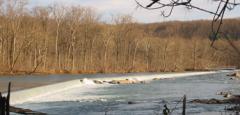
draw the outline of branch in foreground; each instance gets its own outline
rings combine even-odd
[[[160,9],[161,11],[161,15],[164,17],[168,17],[172,15],[174,8],[179,6],[183,6],[190,10],[193,9],[195,9],[203,12],[208,13],[213,15],[212,26],[212,35],[209,36],[209,38],[212,42],[211,46],[212,45],[214,44],[214,41],[218,39],[219,33],[221,33],[221,27],[223,23],[223,20],[226,10],[233,10],[235,7],[240,5],[240,2],[237,2],[237,0],[211,0],[214,2],[218,4],[217,7],[218,8],[214,11],[211,11],[200,7],[198,6],[193,5],[194,0],[149,0],[147,1],[151,1],[148,5],[144,6],[139,0],[135,0],[138,6],[139,6],[145,9],[152,10]]]

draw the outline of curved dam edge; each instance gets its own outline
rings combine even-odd
[[[80,83],[79,80],[70,80],[72,81],[68,81],[60,83],[59,83],[43,86],[38,87],[34,88],[27,89],[18,91],[15,91],[11,93],[10,102],[11,105],[14,105],[24,103],[31,100],[32,98],[36,98],[36,97],[48,95],[54,93],[60,92],[65,90],[70,89],[77,86],[81,85],[81,81]]]
[[[21,104],[29,101],[34,98],[41,96],[44,96],[59,92],[70,89],[76,87],[81,87],[81,85],[85,85],[81,82],[80,83],[80,79],[76,79],[78,80],[73,80],[59,83],[43,86],[34,88],[17,91],[15,91],[11,93],[10,104],[12,105]],[[220,73],[224,73],[225,72],[217,71],[210,71],[208,72],[193,72],[179,73],[175,73],[157,74],[152,75],[134,76],[123,76],[107,78],[89,78],[89,80],[100,80],[104,81],[121,80],[134,78],[139,80],[150,81],[154,79],[154,78],[163,79],[174,78],[189,77],[193,76],[204,75]],[[5,93],[4,95],[6,95]]]
[[[158,74],[150,75],[134,76],[123,76],[108,78],[94,78],[94,80],[110,81],[115,80],[121,80],[133,78],[140,80],[146,81],[150,81],[154,79],[154,78],[161,79],[177,78],[188,77],[202,75],[214,74],[218,73],[222,73],[223,72],[215,71],[209,71],[207,72],[193,72],[177,73],[168,73]]]

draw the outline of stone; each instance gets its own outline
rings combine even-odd
[[[126,79],[127,80],[118,80],[117,83],[120,84],[133,84],[134,82],[130,80]]]
[[[103,82],[99,80],[93,80],[94,83],[99,84],[103,84]]]
[[[152,80],[160,80],[160,78],[155,78]]]
[[[107,83],[114,84],[141,84],[139,83],[143,84],[147,82],[145,81],[140,81],[133,79],[127,79],[123,80],[113,80]]]
[[[107,83],[114,84],[120,84],[115,80],[113,80]]]
[[[112,84],[134,84],[134,82],[130,80],[126,79],[127,80],[113,80],[108,83]]]
[[[235,106],[228,108],[226,108],[226,110],[231,111],[240,111],[240,106],[238,105],[239,106]],[[236,115],[238,115],[237,113]]]
[[[224,95],[222,96],[229,94],[231,94],[231,92],[227,92],[221,91],[222,92],[218,92],[217,95]]]
[[[223,104],[228,103],[224,100],[212,99],[194,99],[196,100],[192,100],[191,103],[195,103],[208,104]]]
[[[146,81],[140,81],[141,84],[146,84]]]
[[[132,104],[136,104],[136,102],[130,101],[128,103],[130,106]]]
[[[226,75],[232,77],[240,78],[240,72],[239,71],[231,74]]]
[[[240,72],[236,72],[236,76],[234,77],[240,78]]]

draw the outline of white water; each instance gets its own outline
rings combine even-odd
[[[178,73],[174,73],[158,74],[148,75],[132,76],[122,76],[116,77],[106,78],[108,77],[104,78],[95,78],[94,80],[106,81],[119,80],[123,80],[127,79],[131,80],[132,78],[132,80],[145,81],[150,81],[154,79],[154,78],[163,79],[179,78],[184,77],[188,77],[193,76],[204,75],[211,74],[220,73],[217,71],[211,71],[207,72],[194,72]]]
[[[11,102],[10,100],[11,105],[22,104],[20,103],[31,102],[42,102],[63,101],[77,101],[93,99],[100,99],[103,97],[97,96],[83,96],[84,92],[94,92],[96,93],[98,88],[101,87],[107,87],[112,86],[108,84],[100,85],[95,85],[93,81],[92,82],[93,79],[83,79],[83,81],[77,80],[69,81],[41,87],[18,91],[11,93]],[[96,80],[107,81],[116,80],[129,79],[145,81],[149,81],[155,78],[165,79],[166,78],[174,78],[185,77],[201,75],[212,74],[218,73],[213,71],[211,72],[196,72],[182,73],[164,74],[154,75],[134,76],[126,76],[122,77],[122,76],[112,78],[94,78],[95,81]],[[108,96],[104,96],[105,99]]]
[[[10,105],[11,104],[13,105],[22,103],[35,99],[33,98],[41,97],[53,94],[54,93],[65,91],[65,90],[80,86],[81,85],[79,81],[80,80],[72,80],[74,81],[70,81],[62,83],[61,83],[50,85],[34,88],[18,91],[11,93]]]
[[[86,78],[85,77],[82,81],[83,84],[88,85],[97,85],[92,81],[94,80],[90,80]]]

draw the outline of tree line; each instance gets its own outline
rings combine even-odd
[[[66,7],[61,5],[56,4],[46,7],[35,7],[29,8],[26,0],[2,0],[0,4],[0,69],[1,73],[74,73],[109,73],[118,72],[122,73],[129,72],[162,72],[175,71],[198,70],[202,70],[210,68],[221,67],[235,66],[239,67],[240,63],[239,61],[240,57],[225,39],[220,39],[215,43],[215,47],[210,46],[211,41],[207,38],[211,30],[210,21],[203,20],[188,22],[177,22],[179,21],[148,24],[141,24],[136,22],[131,16],[125,15],[113,17],[111,24],[101,21],[101,15],[96,13],[93,9],[79,6]],[[235,46],[239,46],[239,41],[240,19],[230,19],[224,21],[223,29],[228,32],[232,39]]]

